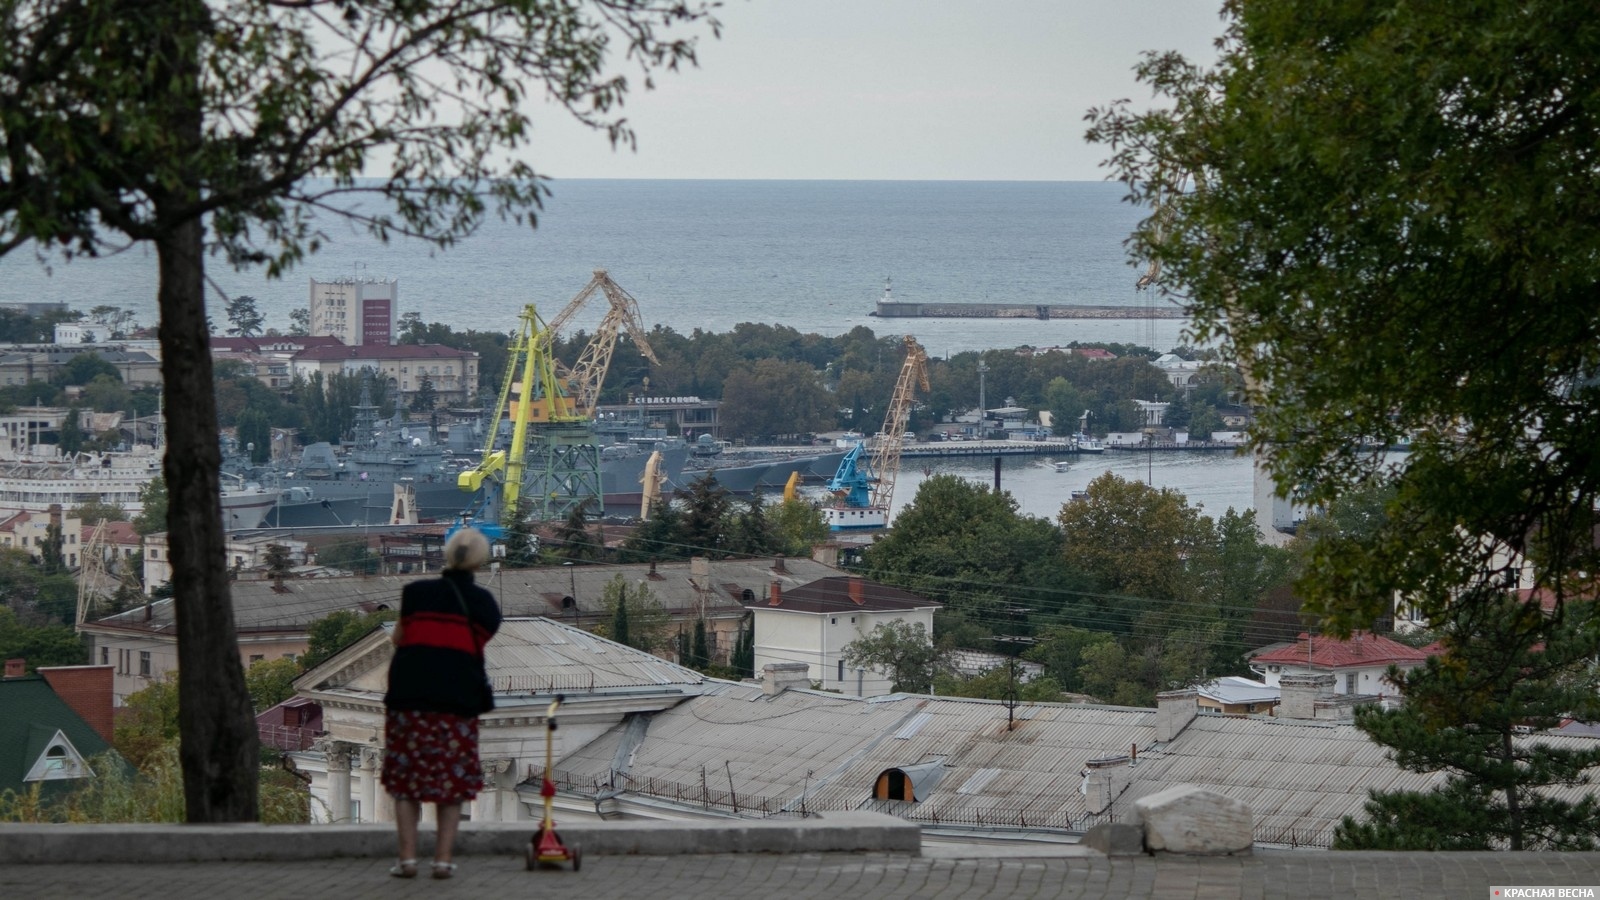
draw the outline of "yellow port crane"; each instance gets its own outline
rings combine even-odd
[[[509,523],[515,516],[524,476],[529,424],[533,422],[576,424],[588,421],[575,408],[556,375],[550,347],[553,330],[541,320],[534,305],[528,304],[519,318],[520,327],[509,345],[504,379],[488,429],[482,459],[477,467],[458,475],[458,485],[463,491],[474,492],[498,483],[501,520]],[[500,423],[509,407],[514,429],[506,449],[496,449]]]
[[[930,391],[926,351],[912,335],[905,335],[903,341],[906,354],[884,422],[883,433],[873,450],[872,467],[878,478],[872,492],[872,506],[882,509],[887,522],[900,464],[905,432],[915,400],[915,393],[919,388],[925,395]]]
[[[648,342],[636,300],[611,278],[606,269],[596,269],[590,282],[549,322],[548,331],[553,338],[598,292],[606,297],[609,308],[589,342],[570,371],[557,362],[557,373],[568,397],[572,400],[574,411],[581,415],[592,416],[614,353],[616,341],[620,332],[626,331],[641,355],[651,363],[659,365],[659,361]]]

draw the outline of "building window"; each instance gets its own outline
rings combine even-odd
[[[1357,673],[1348,673],[1346,677],[1346,694],[1357,694]]]
[[[837,617],[830,617],[830,625],[837,625]]]
[[[139,674],[148,678],[151,674],[151,653],[148,651],[139,651]]]
[[[845,663],[843,659],[840,659],[837,664],[837,680],[843,682],[845,678]]]
[[[251,665],[264,660],[264,654],[253,654],[249,656],[249,662]]]
[[[100,647],[100,665],[109,665],[109,648],[104,646]]]

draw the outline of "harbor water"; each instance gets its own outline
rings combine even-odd
[[[1199,506],[1204,514],[1215,518],[1231,507],[1239,512],[1254,508],[1252,459],[1226,451],[1172,451],[1150,452],[1109,450],[1102,454],[1073,454],[1002,457],[1000,487],[1016,500],[1018,512],[1054,521],[1074,491],[1081,491],[1107,471],[1127,480],[1173,489],[1184,495],[1191,506]],[[951,474],[990,487],[994,480],[993,458],[969,456],[951,459],[905,457],[896,483],[893,506],[896,512],[914,501],[918,487],[932,475]],[[1067,461],[1066,471],[1056,471],[1053,462]]]

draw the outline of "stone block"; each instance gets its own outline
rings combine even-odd
[[[1127,823],[1104,823],[1093,827],[1086,832],[1082,841],[1085,846],[1096,850],[1107,856],[1132,856],[1141,855],[1146,852],[1144,844],[1144,831],[1141,826]]]
[[[1179,785],[1136,800],[1134,806],[1144,832],[1144,845],[1149,851],[1196,855],[1231,855],[1249,853],[1253,843],[1253,817],[1250,807],[1244,802],[1217,792],[1189,785]]]

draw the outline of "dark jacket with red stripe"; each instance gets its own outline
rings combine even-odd
[[[479,713],[484,681],[483,647],[498,630],[503,617],[491,592],[474,584],[472,573],[452,570],[442,573],[440,578],[412,582],[403,588],[400,614],[401,638],[390,664],[386,708],[474,715]]]

